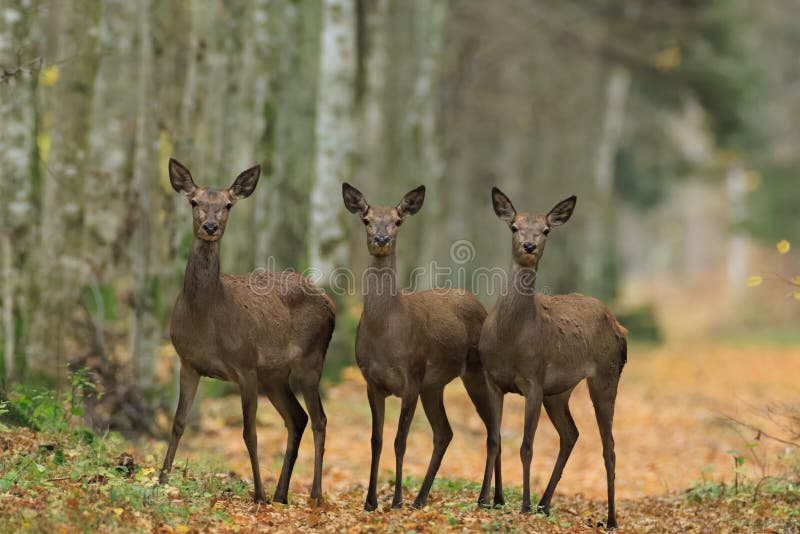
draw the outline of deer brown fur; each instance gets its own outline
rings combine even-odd
[[[179,400],[160,480],[166,481],[201,376],[236,382],[240,387],[243,415],[243,436],[251,461],[256,501],[267,502],[259,469],[255,423],[259,391],[265,393],[281,415],[288,430],[287,446],[281,473],[274,495],[275,502],[286,503],[290,479],[301,437],[309,418],[289,386],[289,376],[293,377],[303,395],[312,422],[315,450],[314,476],[311,496],[319,502],[322,498],[321,481],[326,424],[326,417],[319,397],[319,384],[325,354],[334,328],[335,312],[332,301],[306,278],[292,272],[263,272],[237,276],[220,273],[220,243],[230,210],[237,201],[251,195],[257,184],[261,167],[254,167],[243,172],[229,189],[218,190],[196,186],[188,170],[173,159],[169,162],[169,174],[173,189],[187,197],[192,206],[194,238],[186,269],[183,290],[178,297],[172,313],[171,338],[181,362]]]
[[[364,277],[364,306],[357,332],[355,349],[357,362],[367,383],[368,398],[372,414],[372,456],[369,487],[365,504],[366,511],[377,508],[377,477],[382,444],[385,398],[391,394],[401,398],[400,420],[394,445],[396,458],[395,484],[392,508],[402,505],[402,471],[408,433],[419,397],[433,431],[433,453],[421,488],[413,504],[416,508],[424,506],[439,466],[453,434],[443,404],[443,387],[459,375],[486,426],[496,410],[491,405],[500,398],[493,398],[477,351],[481,326],[486,315],[484,308],[471,293],[459,289],[401,292],[397,288],[395,248],[398,229],[405,219],[420,209],[424,199],[424,186],[408,192],[397,207],[370,206],[359,190],[345,183],[343,187],[344,204],[349,211],[359,215],[366,228],[367,246],[372,258],[371,264]],[[500,459],[497,455],[495,503],[503,503],[500,473]]]
[[[603,304],[596,299],[578,294],[550,296],[535,292],[536,272],[551,228],[564,224],[571,216],[577,199],[573,196],[559,203],[546,215],[517,213],[510,201],[499,189],[493,187],[492,198],[496,214],[509,225],[512,232],[512,261],[507,291],[499,297],[484,324],[480,340],[480,356],[492,384],[502,393],[515,393],[525,396],[525,417],[523,441],[520,451],[523,468],[523,512],[530,512],[530,467],[533,441],[542,403],[560,436],[560,449],[550,480],[538,506],[540,511],[548,514],[552,497],[565,465],[578,437],[578,431],[569,411],[568,402],[573,389],[583,378],[587,380],[601,436],[608,486],[608,515],[606,525],[608,529],[616,528],[614,500],[615,456],[612,426],[618,382],[627,358],[626,331]],[[486,466],[491,466],[498,451],[490,448]],[[499,434],[499,426],[493,430]]]

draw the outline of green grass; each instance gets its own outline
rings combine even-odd
[[[781,347],[792,346],[800,346],[800,330],[793,328],[773,328],[768,329],[761,329],[754,331],[741,330],[734,333],[728,333],[719,336],[716,340],[725,345],[741,347],[777,346]]]

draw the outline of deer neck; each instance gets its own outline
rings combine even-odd
[[[198,304],[211,300],[215,300],[222,294],[222,284],[220,278],[220,240],[210,242],[195,238],[190,252],[185,273],[183,293],[190,302]]]
[[[388,313],[402,308],[402,301],[399,289],[397,285],[396,258],[394,251],[388,256],[373,256],[363,279],[364,303],[364,316],[382,318]]]
[[[535,319],[538,298],[535,289],[537,271],[532,268],[523,268],[513,261],[509,271],[509,282],[506,294],[500,300],[499,310],[503,319],[500,324],[514,325],[518,320],[525,318]]]

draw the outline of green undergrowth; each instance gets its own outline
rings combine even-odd
[[[316,507],[295,486],[290,494],[290,505],[253,505],[250,482],[224,470],[219,464],[201,460],[190,465],[179,460],[167,485],[158,485],[159,454],[153,453],[152,441],[134,444],[115,432],[93,430],[81,424],[82,403],[93,391],[88,374],[76,373],[71,390],[58,398],[44,390],[17,388],[0,403],[0,533],[56,531],[75,532],[189,532],[251,530],[394,532],[488,531],[493,532],[567,532],[598,529],[605,517],[606,501],[556,493],[550,515],[520,514],[521,488],[511,485],[504,490],[505,504],[486,511],[475,504],[481,487],[478,480],[436,478],[426,507],[419,511],[408,508],[423,480],[413,477],[404,478],[405,508],[391,510],[391,483],[381,486],[378,512],[363,512],[364,486],[355,483],[327,494],[323,507]],[[633,531],[750,531],[796,532],[800,521],[800,478],[796,469],[783,476],[749,480],[743,473],[744,455],[731,451],[734,460],[728,483],[703,481],[684,492],[617,502],[620,525]]]

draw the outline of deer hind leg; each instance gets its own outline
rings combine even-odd
[[[523,492],[521,512],[528,513],[531,511],[530,488],[530,467],[532,459],[533,443],[540,415],[543,395],[541,387],[536,384],[532,384],[530,388],[525,394],[525,420],[522,444],[520,450],[520,454],[523,470]]]
[[[537,507],[539,512],[549,515],[551,500],[557,485],[562,475],[563,470],[577,440],[579,433],[569,410],[568,404],[572,389],[558,395],[544,397],[543,404],[551,421],[559,434],[560,442],[559,453],[546,489]]]
[[[369,486],[365,504],[365,510],[372,511],[377,508],[377,482],[379,466],[379,462],[382,449],[385,408],[385,396],[374,390],[374,388],[368,385],[367,389],[372,418],[371,453],[371,462]]]
[[[424,410],[433,430],[433,450],[429,465],[422,486],[412,508],[420,508],[424,506],[446,450],[453,437],[453,433],[446,414],[443,399],[443,388],[422,391],[420,396]]]
[[[505,504],[502,487],[500,427],[502,418],[503,402],[503,395],[501,391],[489,383],[481,367],[474,370],[468,370],[462,378],[466,389],[475,407],[487,430],[487,457],[482,485],[478,501],[478,505],[485,508],[490,507],[489,495],[491,488],[492,471],[494,471],[495,479],[494,506]]]
[[[184,431],[187,417],[192,405],[196,393],[199,380],[199,374],[191,368],[184,364],[181,364],[180,372],[179,391],[179,400],[173,422],[168,449],[160,475],[159,482],[163,484],[167,482],[177,448]]]
[[[258,401],[258,381],[255,373],[243,374],[238,377],[240,389],[243,415],[243,436],[250,458],[254,482],[254,500],[257,502],[268,502],[266,498],[260,473],[257,450],[256,416]]]
[[[319,390],[319,376],[314,380],[309,380],[303,383],[301,387],[307,410],[311,420],[314,442],[315,451],[314,472],[311,495],[311,498],[316,500],[316,505],[321,505],[322,501],[322,477],[323,459],[326,435],[326,431],[327,419],[321,402]]]
[[[274,496],[274,502],[286,504],[288,500],[288,492],[290,479],[296,459],[301,438],[308,421],[308,417],[289,386],[288,381],[277,384],[268,384],[262,381],[262,386],[266,391],[270,400],[281,416],[288,431],[286,449],[281,472]]]
[[[612,530],[617,528],[615,513],[615,447],[612,429],[617,388],[619,377],[611,379],[590,378],[588,381],[590,396],[592,400],[599,429],[603,448],[603,455],[607,477],[608,505],[608,515],[606,523],[606,530]]]
[[[396,461],[396,471],[394,493],[392,504],[392,508],[400,508],[402,505],[402,480],[403,462],[406,449],[408,435],[413,418],[419,396],[418,390],[404,394],[401,400],[402,401],[397,433],[394,444]]]

